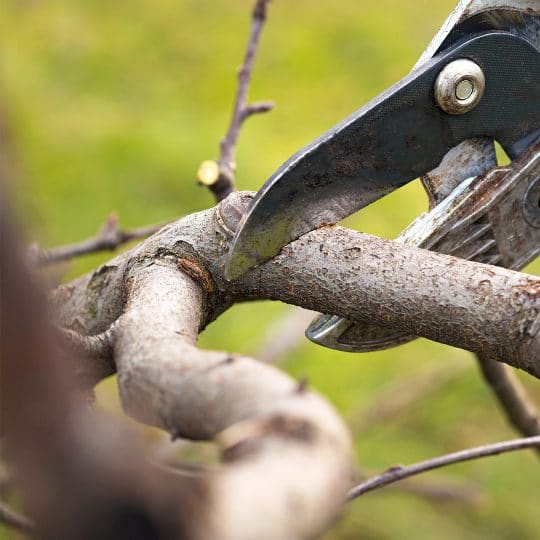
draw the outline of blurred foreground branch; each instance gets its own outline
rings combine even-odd
[[[27,535],[31,535],[35,534],[34,524],[26,517],[16,512],[0,501],[0,523],[5,525]]]

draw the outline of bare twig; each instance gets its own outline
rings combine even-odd
[[[417,463],[409,466],[396,466],[391,468],[379,475],[358,485],[350,490],[347,497],[349,501],[361,496],[368,492],[375,490],[404,479],[432,470],[454,464],[481,458],[499,455],[508,452],[532,448],[540,448],[540,436],[535,436],[481,446],[460,451]]]
[[[101,358],[106,359],[112,362],[114,337],[114,325],[101,334],[90,336],[83,335],[69,329],[61,329],[60,332],[66,346],[73,352],[85,358]]]
[[[523,435],[528,437],[540,435],[540,420],[538,411],[531,399],[528,395],[526,390],[510,368],[500,363],[478,355],[477,358],[480,369],[486,382],[493,392],[509,422]],[[540,447],[537,451],[540,453]]]
[[[252,13],[252,24],[243,64],[238,73],[238,87],[234,102],[232,116],[228,129],[220,144],[220,156],[217,162],[209,161],[203,162],[199,171],[198,178],[199,182],[208,187],[214,194],[217,202],[222,200],[235,190],[234,182],[236,165],[235,156],[238,138],[243,124],[247,118],[253,115],[267,112],[273,109],[274,104],[270,102],[264,102],[249,104],[247,102],[250,82],[255,58],[259,43],[261,34],[267,14],[267,8],[270,0],[257,0]]]
[[[118,216],[113,213],[107,219],[100,231],[95,236],[74,244],[43,250],[36,246],[32,246],[30,252],[30,258],[33,263],[42,266],[70,260],[79,256],[104,251],[113,251],[122,245],[132,240],[145,238],[160,230],[165,224],[152,225],[135,229],[122,230],[118,225]]]
[[[34,534],[34,526],[31,520],[24,516],[16,512],[0,501],[0,523],[4,524],[4,525],[17,530],[28,535]]]
[[[389,488],[397,490],[415,496],[420,497],[430,502],[458,502],[473,505],[478,503],[482,497],[482,489],[476,484],[471,482],[463,483],[420,480],[413,478],[395,484]],[[363,482],[369,479],[373,475],[365,471],[360,471],[355,477],[355,482]]]

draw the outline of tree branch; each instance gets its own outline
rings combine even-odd
[[[521,434],[528,437],[540,435],[540,421],[537,409],[521,383],[512,371],[506,366],[500,363],[481,356],[477,356],[477,361],[485,381],[491,389],[508,420]]]
[[[100,334],[91,336],[83,335],[68,329],[61,329],[61,336],[66,346],[70,351],[83,358],[113,362],[114,328],[114,323],[108,330]]]
[[[139,262],[149,263],[166,253],[180,261],[202,285],[207,297],[203,327],[236,302],[254,299],[272,299],[298,305],[304,308],[399,329],[411,335],[417,335],[488,356],[498,361],[507,362],[540,378],[540,279],[530,275],[468,261],[377,238],[339,227],[327,227],[310,233],[285,247],[279,256],[234,282],[225,281],[223,269],[231,235],[251,201],[251,194],[235,193],[215,209],[189,216],[168,227],[107,265],[57,291],[53,296],[56,311],[61,314],[60,324],[90,335],[102,333],[123,313],[127,270]]]
[[[237,144],[242,126],[246,119],[252,115],[264,113],[272,110],[275,105],[271,102],[266,102],[247,104],[250,82],[255,58],[259,44],[260,38],[267,14],[267,10],[270,0],[256,0],[252,15],[252,23],[244,61],[238,73],[238,85],[233,107],[232,117],[226,133],[220,144],[220,156],[217,162],[207,161],[202,164],[199,170],[198,179],[200,183],[207,186],[214,193],[217,203],[224,199],[235,190],[235,178],[236,162],[235,157]]]
[[[198,350],[194,345],[205,314],[207,290],[180,270],[175,257],[165,255],[151,265],[133,266],[130,271],[127,307],[117,326],[115,348],[119,390],[124,410],[137,420],[163,428],[174,436],[198,440],[217,439],[225,466],[213,475],[209,484],[212,500],[212,517],[207,538],[248,539],[312,538],[327,528],[340,512],[351,474],[351,441],[347,430],[337,413],[324,399],[300,386],[287,375],[272,367],[247,358],[224,353]],[[291,499],[295,509],[291,512]]]
[[[35,534],[34,525],[30,519],[16,512],[0,501],[0,523],[17,530],[22,533],[29,535]]]
[[[477,504],[482,499],[482,491],[479,486],[471,482],[464,483],[433,481],[420,480],[413,478],[401,481],[396,483],[390,487],[408,494],[422,498],[430,502],[448,502],[453,501],[471,505]],[[363,482],[368,480],[372,475],[362,470],[361,472],[355,479],[356,482]]]
[[[165,224],[152,225],[136,229],[122,230],[118,225],[118,216],[114,213],[109,216],[97,235],[77,243],[45,250],[41,249],[35,245],[30,248],[30,260],[35,264],[41,266],[67,261],[80,256],[103,251],[113,251],[122,245],[130,241],[147,237],[160,230]]]
[[[508,452],[532,448],[540,448],[540,436],[519,439],[477,447],[449,454],[407,466],[397,466],[389,469],[380,475],[360,484],[349,491],[347,498],[349,501],[359,497],[369,492],[410,477],[421,474],[428,471],[454,464],[481,458],[493,456]]]

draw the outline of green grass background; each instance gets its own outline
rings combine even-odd
[[[111,210],[119,213],[123,227],[137,226],[167,220],[213,205],[211,195],[193,182],[200,161],[217,157],[218,143],[229,121],[236,71],[244,52],[251,0],[4,0],[0,8],[1,79],[0,111],[5,122],[11,166],[11,199],[27,229],[27,238],[48,247],[92,236]],[[407,73],[452,8],[454,0],[404,2],[397,0],[273,0],[257,60],[251,95],[253,99],[272,99],[278,104],[274,113],[248,120],[239,142],[237,183],[240,189],[256,190],[270,173],[293,152]],[[455,362],[470,363],[463,375],[374,428],[357,436],[358,462],[371,471],[513,436],[478,374],[471,354],[423,340],[393,350],[361,356],[325,350],[303,341],[282,364],[294,376],[305,376],[348,417],[361,414],[389,384]],[[479,485],[483,496],[477,504],[439,503],[394,490],[376,492],[348,505],[343,518],[325,539],[352,538],[424,540],[478,539],[533,540],[540,538],[540,469],[538,459],[530,452],[476,462],[433,473],[424,480]],[[255,354],[270,323],[291,308],[279,304],[256,303],[234,307],[201,336],[201,346]],[[351,226],[389,238],[395,237],[427,204],[419,184],[414,183],[349,220]],[[98,387],[99,406],[114,412],[119,410],[113,379]],[[64,270],[66,280],[109,258],[107,254],[85,257]],[[534,397],[540,402],[539,382],[521,376]],[[0,528],[0,538],[15,536]]]

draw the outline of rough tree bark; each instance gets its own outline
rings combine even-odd
[[[510,364],[540,378],[540,281],[537,277],[500,268],[474,263],[377,238],[339,227],[324,228],[307,234],[284,248],[279,256],[235,282],[228,282],[222,277],[229,240],[252,196],[248,193],[235,193],[215,208],[186,217],[166,227],[140,245],[78,280],[60,288],[53,294],[53,306],[60,315],[59,324],[87,335],[95,335],[105,331],[122,315],[128,295],[127,286],[142,268],[168,257],[176,261],[179,269],[196,280],[205,291],[200,330],[236,302],[258,299],[278,300],[311,309],[398,328],[409,333],[472,351],[498,361]],[[115,371],[114,365],[108,361],[79,365],[81,375],[93,382]]]
[[[136,419],[168,430],[174,436],[215,440],[221,445],[224,467],[200,476],[204,494],[196,521],[190,524],[190,539],[310,538],[324,530],[340,514],[351,480],[351,441],[345,425],[325,400],[271,366],[230,354],[198,350],[195,345],[198,332],[236,302],[263,298],[279,300],[357,320],[392,325],[407,332],[455,345],[504,361],[540,377],[538,329],[540,325],[539,278],[440,255],[336,227],[314,231],[287,246],[278,257],[235,282],[227,282],[222,275],[229,242],[253,194],[236,192],[215,208],[189,216],[163,228],[152,237],[93,272],[53,292],[50,305],[67,342],[78,353],[72,356],[80,381],[89,386],[116,370],[124,410]]]
[[[78,363],[79,376],[89,385],[116,370],[124,410],[138,420],[167,430],[175,437],[218,440],[226,466],[214,478],[210,489],[213,512],[209,527],[222,538],[304,538],[322,530],[337,516],[348,488],[351,446],[346,428],[325,401],[270,366],[230,354],[198,350],[195,345],[198,332],[236,302],[262,298],[279,300],[311,309],[394,327],[510,363],[540,378],[539,347],[540,307],[538,278],[409,247],[337,227],[324,228],[308,234],[284,248],[280,256],[232,283],[222,277],[229,242],[253,195],[235,192],[214,209],[194,214],[166,227],[137,247],[71,284],[58,288],[51,302],[63,327],[91,336],[96,345],[94,362]],[[81,337],[78,350],[93,354],[86,336]],[[103,341],[114,351],[104,355]],[[260,529],[260,522],[273,523],[273,527]]]

